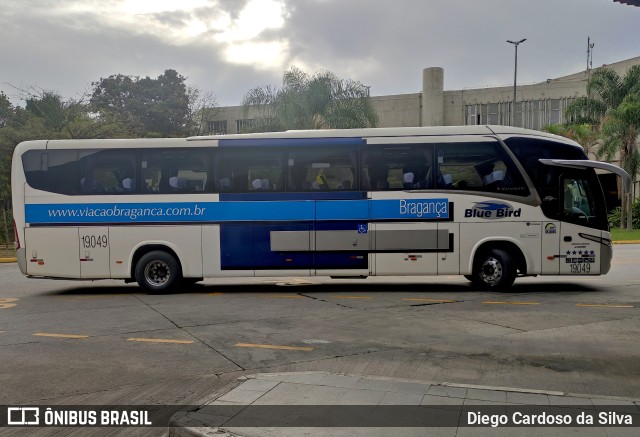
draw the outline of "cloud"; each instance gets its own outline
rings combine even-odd
[[[640,55],[640,37],[637,32],[640,10],[605,0],[537,0],[495,0],[488,2],[437,0],[399,0],[395,2],[373,2],[369,0],[67,0],[22,0],[18,2],[5,2],[0,13],[0,89],[9,94],[17,94],[7,83],[24,87],[33,86],[54,90],[72,98],[89,88],[92,81],[117,73],[154,77],[171,67],[187,77],[190,85],[216,93],[222,105],[239,104],[245,92],[258,85],[281,83],[282,72],[294,65],[312,73],[321,69],[330,70],[340,77],[358,80],[370,86],[373,95],[420,92],[422,68],[433,66],[445,67],[445,89],[510,84],[513,72],[513,47],[504,41],[525,36],[527,40],[519,49],[519,83],[530,83],[579,71],[586,65],[586,39],[589,34],[595,42],[594,66]]]

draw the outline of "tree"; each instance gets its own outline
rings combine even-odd
[[[635,145],[640,135],[640,92],[633,94],[628,94],[619,106],[608,111],[602,122],[602,133],[604,141],[601,152],[606,159],[611,160],[615,154],[619,152],[623,168],[629,173],[634,181],[640,167],[640,153]],[[631,193],[622,201],[621,227],[625,227],[625,217],[627,230],[632,230],[632,210]]]
[[[601,69],[594,72],[587,85],[587,96],[575,100],[566,110],[567,116],[575,121],[586,122],[595,125],[599,125],[604,145],[598,153],[610,161],[618,153],[621,166],[635,179],[636,174],[640,166],[640,160],[635,146],[639,132],[640,121],[637,110],[638,100],[640,93],[640,66],[636,65],[629,68],[623,78],[614,71],[609,69]],[[625,228],[625,217],[627,229],[631,229],[631,194],[622,198],[621,217],[621,227]]]
[[[207,120],[215,119],[219,111],[215,96],[212,92],[203,92],[197,88],[189,87],[187,91],[189,100],[188,121],[186,129],[186,135],[191,136],[201,135],[205,132]]]
[[[243,98],[243,105],[246,113],[253,108],[260,112],[251,130],[255,132],[280,131],[291,129],[329,129],[375,127],[379,121],[370,100],[368,87],[356,81],[340,79],[332,73],[327,71],[320,72],[311,76],[297,68],[293,67],[284,73],[281,88],[266,86],[257,87],[249,91]]]
[[[155,79],[148,77],[143,78],[128,76],[120,74],[110,76],[92,84],[93,88],[91,102],[97,113],[105,122],[116,125],[123,134],[129,136],[160,136],[165,137],[185,135],[189,125],[189,97],[185,83],[186,78],[175,71],[169,69]]]
[[[599,125],[608,110],[618,107],[628,94],[637,93],[640,89],[640,65],[636,65],[629,68],[623,78],[614,70],[603,68],[593,72],[587,84],[587,96],[579,98],[574,101],[567,107],[566,112],[567,117],[575,124],[585,124]]]
[[[543,130],[550,133],[568,138],[575,141],[581,145],[587,154],[596,152],[593,148],[598,143],[599,137],[598,133],[591,124],[558,124],[546,126]]]

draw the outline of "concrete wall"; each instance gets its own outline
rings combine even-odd
[[[420,93],[380,96],[372,97],[372,103],[378,114],[380,127],[411,127],[415,126],[460,125],[466,124],[465,109],[466,105],[497,103],[510,103],[513,98],[513,90],[512,86],[455,90],[443,90],[444,70],[438,66],[423,69],[423,88]],[[527,101],[576,98],[586,95],[587,72],[583,71],[578,73],[544,81],[540,83],[528,85],[517,86],[517,102]],[[227,120],[227,133],[237,133],[237,120],[250,119],[256,116],[256,112],[245,115],[241,106],[220,107],[215,120]],[[610,68],[623,76],[629,67],[640,64],[640,56],[600,67],[598,68]]]

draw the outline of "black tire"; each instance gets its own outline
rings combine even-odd
[[[166,252],[162,251],[153,251],[143,255],[136,265],[135,272],[135,278],[141,288],[151,294],[163,294],[171,292],[181,280],[181,271],[179,263],[173,256]]]
[[[186,278],[182,277],[180,282],[180,286],[184,287],[186,289],[190,289],[194,287],[198,282],[202,281],[203,278]]]
[[[471,282],[472,286],[480,288],[481,286],[482,288],[482,284],[483,283],[479,282],[479,279],[473,275],[464,275],[465,278]]]
[[[510,287],[513,283],[517,274],[517,270],[513,258],[507,251],[500,249],[492,249],[476,256],[474,264],[474,269],[471,281],[474,285],[486,290],[504,290]]]

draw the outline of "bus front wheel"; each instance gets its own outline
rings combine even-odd
[[[492,249],[478,256],[475,263],[473,274],[470,279],[472,284],[486,290],[504,290],[511,286],[516,278],[517,270],[513,259],[508,252],[502,249]]]
[[[152,294],[161,294],[170,292],[175,285],[177,285],[181,278],[181,271],[178,261],[171,255],[163,251],[153,251],[142,256],[136,265],[135,273],[135,277],[140,287]]]

